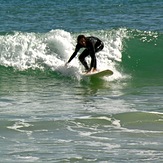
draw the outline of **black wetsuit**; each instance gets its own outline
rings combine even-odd
[[[68,63],[75,57],[80,49],[81,48],[85,48],[85,50],[80,54],[79,58],[80,62],[84,65],[85,69],[89,71],[90,70],[93,68],[97,69],[96,68],[97,66],[95,53],[101,51],[103,49],[104,45],[102,41],[96,37],[90,36],[92,37],[86,37],[86,47],[83,46],[78,43],[76,46],[74,53],[72,55],[68,61]],[[85,56],[86,58],[89,54],[91,58],[91,61],[90,68],[89,68],[87,63],[85,59]]]

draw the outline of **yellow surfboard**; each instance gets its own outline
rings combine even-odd
[[[108,69],[100,71],[99,71],[84,73],[82,73],[83,76],[92,77],[100,77],[109,76],[113,74],[113,71],[112,71]]]

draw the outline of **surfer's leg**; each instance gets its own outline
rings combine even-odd
[[[90,71],[96,71],[97,65],[96,57],[95,54],[91,54],[90,57],[91,55],[91,62],[90,67]]]
[[[89,54],[89,51],[86,49],[80,54],[79,59],[80,61],[84,66],[87,72],[88,70],[89,72],[89,68],[87,63],[85,59],[85,56],[86,58]]]

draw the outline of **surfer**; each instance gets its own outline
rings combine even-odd
[[[66,65],[71,62],[71,61],[77,54],[80,49],[81,48],[85,48],[85,50],[79,55],[79,59],[81,63],[82,63],[85,68],[85,71],[88,72],[92,72],[96,71],[96,68],[97,66],[95,53],[99,52],[100,51],[104,48],[104,45],[102,41],[98,38],[93,36],[87,37],[86,37],[83,35],[79,35],[77,38],[77,44],[74,52],[66,64]],[[85,58],[90,55],[91,59],[90,68],[88,65],[85,59]]]

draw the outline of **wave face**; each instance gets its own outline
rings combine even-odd
[[[163,34],[157,32],[143,31],[133,30],[129,30],[131,31],[128,31],[129,38],[126,42],[126,46],[125,50],[123,54],[123,66],[131,73],[137,75],[141,75],[141,77],[146,76],[150,77],[152,73],[152,75],[159,77],[163,75],[162,71],[163,51],[162,43],[163,41]]]

